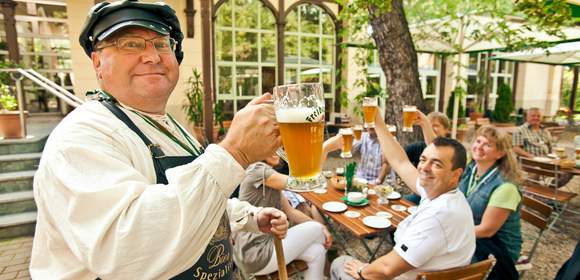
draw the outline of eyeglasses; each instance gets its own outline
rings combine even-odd
[[[167,37],[160,37],[149,39],[138,37],[121,37],[116,40],[112,43],[108,45],[101,46],[95,50],[101,50],[108,47],[116,46],[119,51],[127,53],[139,53],[145,50],[147,45],[147,42],[151,42],[156,50],[160,53],[169,53],[174,52],[176,46],[176,42],[173,38]]]

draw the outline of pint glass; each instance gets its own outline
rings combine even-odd
[[[288,162],[290,169],[290,177],[288,183],[288,188],[294,191],[309,191],[321,187],[325,181],[320,174],[322,150],[324,135],[324,117],[325,109],[322,86],[318,83],[305,83],[297,84],[276,86],[273,91],[273,97],[277,121],[279,125],[283,145],[288,157]]]
[[[342,150],[340,156],[343,158],[350,158],[352,157],[351,148],[352,150],[353,136],[353,130],[349,128],[344,128],[346,129],[340,129],[338,133],[342,136],[343,144]]]
[[[378,101],[377,97],[364,97],[363,102],[363,111],[365,127],[375,127],[374,119],[378,109]]]
[[[416,106],[404,105],[403,112],[403,132],[413,132],[413,123],[416,118],[417,114],[417,110]]]
[[[363,129],[361,125],[356,125],[352,128],[353,130],[355,139],[358,140],[360,140],[362,135],[362,129]]]

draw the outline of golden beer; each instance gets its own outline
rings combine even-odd
[[[365,125],[365,127],[373,127],[375,126],[374,121],[378,108],[378,99],[375,97],[364,97],[363,102],[363,113]]]
[[[409,106],[405,105],[403,109],[403,131],[406,132],[413,132],[413,123],[415,120],[417,116],[417,110],[415,106]]]
[[[354,136],[356,140],[360,140],[362,135],[362,128],[363,130],[362,126],[358,125],[357,125],[353,127],[353,130]]]
[[[352,150],[353,136],[354,138],[353,131],[350,129],[341,129],[340,128],[339,133],[342,137],[343,141],[343,145],[341,154],[339,155],[343,158],[350,158],[352,157],[351,148]]]
[[[298,179],[310,179],[319,175],[321,170],[321,163],[322,147],[324,136],[324,122],[310,123],[285,123],[279,122],[280,131],[284,148],[286,152],[289,162],[290,172],[292,176]]]

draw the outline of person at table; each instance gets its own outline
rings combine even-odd
[[[527,110],[525,123],[517,128],[512,137],[512,143],[514,151],[518,156],[529,158],[532,158],[536,156],[547,156],[547,154],[551,152],[554,144],[553,139],[549,131],[548,132],[541,123],[542,115],[539,108],[534,107]]]
[[[256,206],[263,207],[271,207],[282,210],[286,215],[293,226],[289,228],[287,236],[282,242],[285,259],[287,263],[297,259],[305,261],[308,265],[308,269],[304,273],[305,280],[318,280],[324,278],[324,267],[326,263],[326,250],[332,245],[332,236],[324,224],[318,222],[310,216],[294,208],[282,192],[287,186],[289,176],[275,171],[273,167],[280,163],[280,159],[277,155],[273,155],[262,162],[258,162],[251,165],[246,169],[246,176],[240,186],[240,199]],[[241,257],[241,264],[244,272],[256,275],[266,275],[278,270],[277,262],[272,235],[267,234],[239,232],[234,237],[234,249],[237,255]],[[338,134],[323,143],[323,162],[329,152],[340,149],[342,145],[342,137]],[[312,216],[320,215],[316,209]]]
[[[548,153],[551,153],[555,143],[549,131],[541,124],[542,116],[540,109],[536,107],[528,108],[526,115],[526,122],[515,131],[512,136],[512,143],[514,152],[519,156],[527,158],[540,157],[546,157]],[[571,180],[572,175],[568,173],[561,173],[556,186],[564,186]]]
[[[517,185],[520,181],[519,167],[511,146],[511,140],[508,135],[491,126],[482,126],[476,131],[471,148],[472,161],[468,165],[460,180],[459,188],[468,200],[472,212],[475,225],[475,234],[477,238],[477,247],[473,261],[479,261],[487,258],[490,253],[496,257],[497,263],[489,279],[496,279],[501,275],[508,279],[516,278],[515,263],[519,257],[522,242],[520,224],[520,213],[521,193]],[[396,165],[400,165],[400,162],[394,162],[389,158],[391,164],[397,171]],[[413,180],[404,181],[408,186],[412,186]],[[426,134],[431,134],[428,130]]]
[[[383,153],[387,156],[390,164],[408,186],[422,197],[423,201],[418,207],[417,211],[400,222],[394,234],[395,244],[392,251],[369,264],[345,255],[332,262],[331,279],[341,280],[349,279],[415,279],[418,272],[440,270],[462,266],[469,264],[475,250],[475,230],[471,210],[465,197],[457,188],[466,163],[466,151],[462,144],[450,138],[436,137],[423,152],[418,167],[414,167],[408,159],[403,149],[388,131],[381,116],[375,118],[376,129]]]
[[[355,140],[352,147],[352,153],[360,153],[360,162],[357,167],[356,177],[364,179],[371,184],[381,184],[390,171],[387,160],[386,162],[382,156],[380,144],[377,138],[375,128],[370,127],[363,132],[360,140]]]
[[[521,180],[518,163],[512,148],[510,136],[492,126],[481,126],[476,132],[471,147],[471,156],[472,160],[468,165],[460,181],[460,189],[466,197],[472,209],[477,240],[476,252],[474,256],[473,262],[484,260],[491,254],[495,255],[497,262],[488,279],[517,279],[518,277],[515,266],[520,254],[522,243],[520,217],[520,210],[522,194],[518,186]]]
[[[409,144],[405,146],[405,152],[411,162],[414,166],[418,166],[422,152],[426,148],[427,144],[431,142],[433,138],[438,137],[450,137],[450,121],[446,115],[440,112],[432,112],[425,116],[421,111],[417,111],[417,119],[415,120],[415,124],[420,126],[423,131],[424,135],[424,141],[420,141]],[[430,124],[433,134],[427,132],[431,132],[424,127]],[[429,123],[425,122],[425,118],[429,120]]]
[[[272,104],[263,104],[272,96],[266,95],[256,99],[236,114],[226,138],[220,143],[210,145],[205,149],[166,112],[167,103],[179,79],[179,66],[184,54],[181,48],[183,37],[175,10],[163,2],[116,1],[99,3],[90,10],[79,39],[85,52],[91,60],[99,87],[88,101],[65,117],[49,136],[34,181],[34,195],[38,214],[29,270],[32,279],[206,279],[213,278],[230,279],[234,278],[230,233],[241,229],[274,233],[283,239],[288,226],[285,213],[273,208],[258,208],[237,200],[228,200],[228,196],[243,179],[245,166],[268,157],[281,143]]]
[[[432,112],[425,116],[421,111],[417,111],[417,118],[414,123],[422,128],[424,137],[424,141],[415,142],[405,146],[405,152],[414,166],[418,166],[420,159],[422,153],[428,144],[436,137],[450,137],[450,122],[447,116],[440,112]],[[419,204],[421,198],[415,194],[404,195],[404,198],[416,204]],[[430,123],[431,129],[426,129]],[[429,119],[429,122],[424,121]]]

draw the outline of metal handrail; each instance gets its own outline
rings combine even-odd
[[[26,138],[26,123],[24,117],[24,103],[22,80],[25,77],[62,100],[69,105],[76,108],[84,103],[84,100],[76,96],[65,89],[61,86],[55,83],[41,74],[32,69],[27,69],[18,68],[14,69],[0,69],[0,72],[9,72],[13,80],[15,81],[18,105],[20,122],[22,129],[22,138]],[[21,75],[13,75],[17,73]]]

